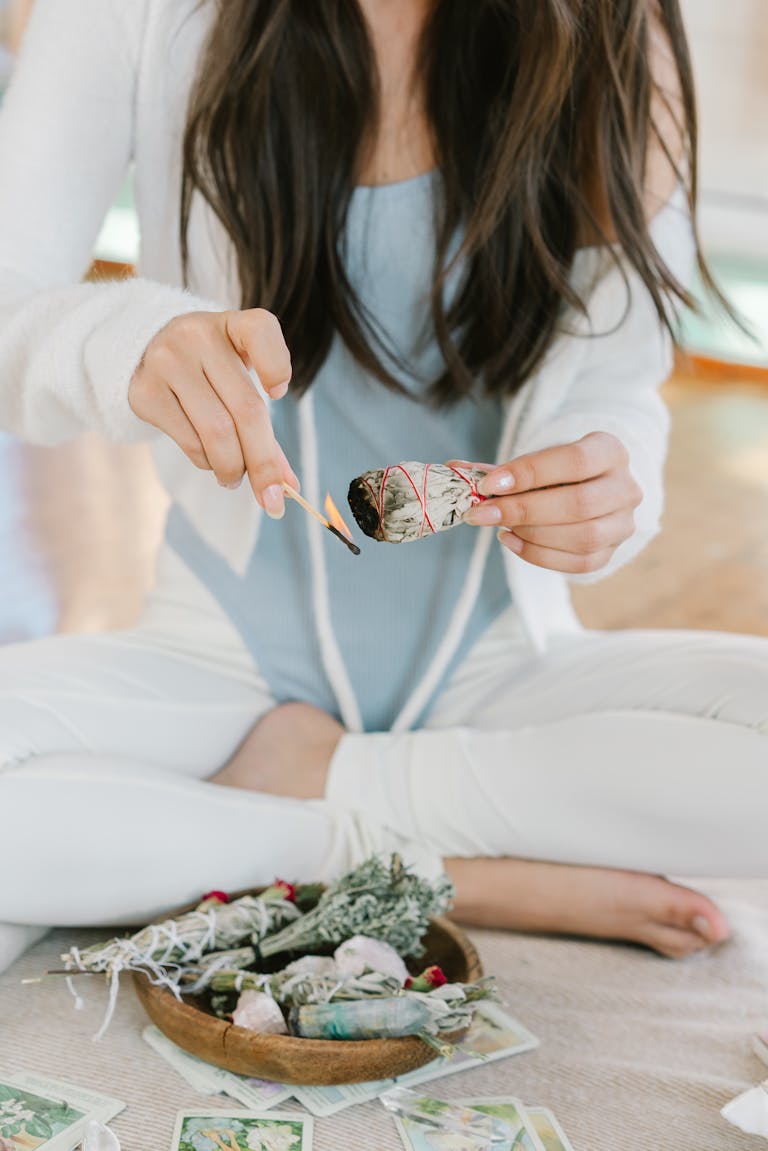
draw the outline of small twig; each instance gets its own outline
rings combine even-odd
[[[54,969],[48,970],[39,977],[21,979],[21,984],[36,984],[42,982],[49,977],[64,976],[72,977],[86,975],[90,976],[94,975],[105,974],[104,972],[76,969]]]

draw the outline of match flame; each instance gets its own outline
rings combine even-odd
[[[352,534],[350,530],[347,526],[328,492],[325,499],[324,508],[330,522],[333,526],[350,540],[352,540]]]

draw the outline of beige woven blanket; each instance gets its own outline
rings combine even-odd
[[[763,1140],[741,1135],[718,1117],[722,1103],[768,1073],[750,1050],[750,1037],[757,1027],[768,1027],[768,884],[720,883],[706,885],[731,915],[736,938],[713,954],[674,964],[632,947],[522,937],[492,932],[473,933],[487,970],[498,976],[509,1010],[541,1038],[539,1050],[429,1084],[431,1093],[446,1098],[508,1094],[553,1108],[579,1151],[747,1151],[767,1146]],[[0,978],[0,1070],[31,1069],[87,1085],[122,1098],[129,1107],[113,1124],[125,1151],[165,1151],[169,1148],[176,1109],[204,1106],[210,1101],[196,1094],[139,1037],[145,1018],[126,981],[112,1027],[103,1042],[92,1042],[105,1004],[102,987],[88,983],[86,1010],[74,1013],[71,999],[61,982],[21,987],[20,979],[54,965],[68,942],[86,943],[104,933],[57,932],[40,943]],[[394,1125],[379,1103],[371,1103],[316,1122],[316,1151],[364,1148],[368,1151],[400,1151]]]

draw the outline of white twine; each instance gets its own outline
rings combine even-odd
[[[103,972],[108,975],[109,984],[108,1001],[104,1019],[94,1039],[98,1041],[104,1036],[113,1018],[119,990],[120,974],[125,970],[140,971],[153,985],[166,987],[177,999],[181,999],[180,983],[186,966],[199,961],[204,953],[215,948],[217,940],[217,926],[222,927],[222,933],[235,939],[251,931],[262,937],[270,927],[270,916],[262,900],[255,899],[247,904],[229,906],[222,925],[217,924],[223,908],[213,907],[185,915],[182,921],[170,920],[144,928],[137,937],[116,940],[105,946],[100,957],[84,959],[78,947],[71,948],[65,960],[68,971]],[[82,1010],[84,1001],[74,988],[72,978],[67,976],[67,984],[75,1002],[75,1010]],[[226,961],[211,963],[212,970],[198,981],[203,988],[213,975]],[[141,938],[141,946],[137,945],[136,938]]]

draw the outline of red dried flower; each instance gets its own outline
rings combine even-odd
[[[230,902],[230,898],[228,894],[222,891],[214,890],[205,894],[202,898],[201,902],[215,901],[222,904],[226,904]]]
[[[414,978],[408,977],[403,985],[405,989],[411,989],[423,993],[427,993],[446,984],[448,980],[441,968],[437,965],[432,965],[424,970],[421,974]]]
[[[296,903],[296,886],[285,880],[276,878],[271,886],[268,890],[270,894],[274,893],[280,898],[290,902]],[[267,891],[263,894],[267,895]]]
[[[441,968],[437,964],[427,968],[423,973],[423,977],[432,988],[437,988],[447,984],[448,980]]]

